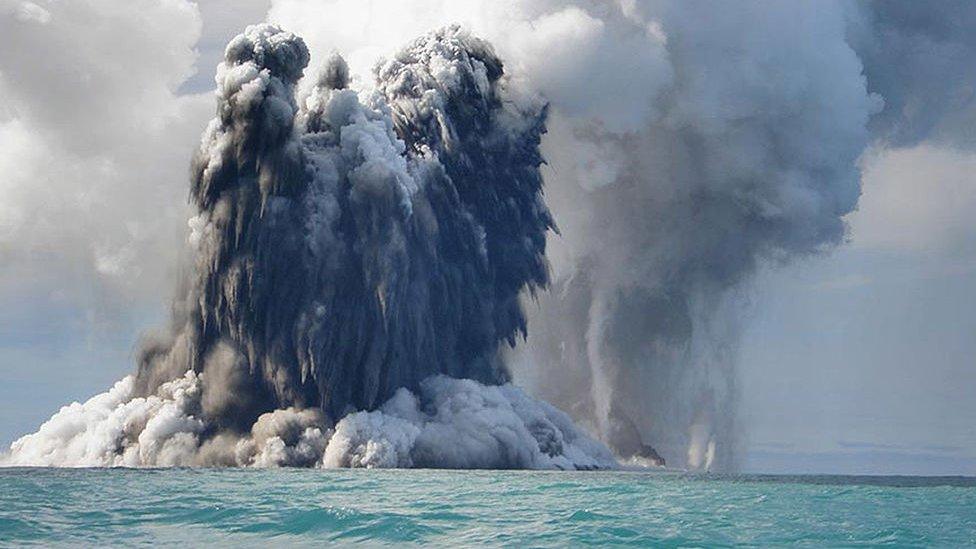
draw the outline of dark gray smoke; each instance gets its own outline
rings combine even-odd
[[[851,19],[850,40],[863,62],[869,91],[880,94],[884,100],[884,109],[870,120],[869,127],[876,136],[896,147],[912,146],[926,139],[938,144],[969,149],[976,145],[976,64],[972,61],[976,50],[976,34],[972,31],[976,18],[976,4],[965,0],[948,0],[937,2],[914,2],[910,0],[875,0],[860,6]]]
[[[298,82],[308,54],[298,39],[268,27],[253,28],[233,43],[218,78],[220,110],[194,166],[194,239],[199,265],[177,307],[174,334],[145,347],[137,382],[115,392],[155,397],[209,421],[185,427],[202,441],[215,441],[228,433],[251,444],[227,463],[283,462],[278,451],[257,459],[275,438],[254,432],[270,410],[288,419],[284,448],[318,448],[327,425],[357,409],[337,431],[348,446],[329,463],[431,464],[429,441],[467,440],[457,410],[526,410],[519,397],[494,392],[509,376],[497,353],[527,330],[518,296],[546,286],[545,235],[554,266],[553,287],[528,309],[530,335],[519,372],[538,394],[565,408],[622,455],[692,467],[735,468],[738,444],[736,358],[745,297],[757,268],[822,253],[846,239],[845,217],[857,207],[861,183],[859,158],[874,140],[885,146],[910,146],[925,138],[971,148],[976,79],[971,4],[898,1],[761,3],[616,2],[535,0],[448,2],[376,0],[377,19],[350,33],[367,14],[356,1],[275,0],[271,16],[299,29],[324,51],[342,45],[356,69],[381,44],[448,21],[470,20],[513,60],[507,73],[486,44],[452,28],[425,37],[376,69],[374,91],[355,93],[353,70],[335,54],[317,72],[317,82]],[[493,442],[507,438],[497,427],[515,425],[512,440],[535,440],[537,448],[564,448],[544,440],[574,440],[542,406],[481,427]],[[522,466],[543,463],[553,455],[499,451],[477,460],[438,455],[442,462]],[[558,237],[540,194],[539,147],[547,158],[547,198],[562,231]],[[420,381],[436,373],[482,381],[478,395],[448,383]],[[292,418],[288,409],[324,409],[326,418]],[[365,450],[391,425],[394,432],[373,455]],[[519,92],[513,82],[545,95],[550,106]],[[415,403],[393,396],[398,386],[410,387]]]
[[[350,411],[375,408],[401,387],[417,389],[421,380],[439,373],[497,385],[509,377],[497,356],[498,345],[525,333],[525,319],[518,298],[522,290],[546,285],[545,236],[553,222],[542,200],[539,145],[546,115],[541,103],[518,107],[507,101],[502,65],[488,44],[454,27],[422,37],[376,70],[377,89],[363,104],[355,91],[348,89],[348,69],[340,56],[331,57],[312,90],[297,105],[294,90],[310,57],[301,39],[270,26],[252,27],[230,44],[218,75],[218,112],[193,163],[191,198],[201,214],[196,219],[196,278],[189,288],[174,339],[145,348],[136,382],[146,395],[188,369],[221,381],[204,383],[205,394],[233,387],[234,402],[207,410],[215,421],[239,427],[251,425],[260,413],[289,406],[322,408],[334,422]]]
[[[175,306],[172,333],[143,344],[137,375],[119,382],[110,392],[61,410],[35,434],[16,441],[6,463],[45,465],[272,465],[587,468],[616,466],[610,451],[577,429],[565,414],[507,384],[510,375],[499,355],[499,345],[514,345],[527,329],[519,294],[547,286],[546,235],[554,224],[542,197],[540,139],[545,130],[546,104],[529,96],[510,96],[502,64],[489,44],[454,26],[425,35],[376,68],[376,89],[359,93],[349,88],[349,68],[339,55],[331,55],[307,92],[296,93],[310,56],[302,39],[271,25],[252,26],[230,43],[217,75],[217,115],[208,128],[192,164],[191,200],[198,213],[190,222],[195,271]]]

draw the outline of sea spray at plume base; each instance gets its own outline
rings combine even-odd
[[[438,376],[425,380],[416,394],[402,388],[376,411],[351,413],[331,428],[319,409],[279,409],[261,415],[247,433],[223,432],[207,436],[214,427],[201,417],[202,375],[189,371],[183,377],[163,384],[153,396],[136,397],[133,376],[125,378],[108,391],[84,402],[65,406],[36,432],[13,443],[10,454],[0,458],[2,466],[137,467],[153,466],[340,467],[388,468],[392,467],[585,469],[617,467],[611,452],[577,428],[566,414],[510,385],[488,386],[472,381]]]

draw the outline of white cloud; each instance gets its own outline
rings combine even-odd
[[[923,144],[908,149],[883,149],[872,151],[864,159],[864,192],[859,211],[851,216],[853,246],[858,248],[908,252],[948,252],[971,248],[976,242],[976,229],[973,225],[973,213],[976,209],[976,154]]]
[[[105,282],[126,294],[159,304],[167,293],[159,290],[171,286],[166,275],[173,271],[185,228],[187,165],[198,135],[213,107],[210,97],[178,96],[176,90],[192,71],[196,57],[194,46],[201,33],[201,17],[194,3],[182,0],[141,0],[114,2],[107,0],[73,0],[69,2],[21,2],[0,6],[0,32],[6,45],[0,52],[0,92],[5,104],[0,114],[0,252],[4,266],[31,278],[31,272],[64,273],[53,282],[71,292],[88,291],[68,283],[67,273],[82,273],[92,285]]]

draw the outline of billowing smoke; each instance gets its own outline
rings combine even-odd
[[[546,234],[554,225],[541,194],[539,141],[545,129],[546,105],[535,96],[514,94],[491,45],[454,26],[425,35],[376,68],[376,89],[360,93],[349,88],[349,70],[340,55],[330,55],[313,83],[299,94],[295,91],[310,57],[302,39],[271,25],[252,26],[230,43],[217,75],[217,115],[206,130],[192,167],[191,200],[199,213],[190,221],[195,273],[175,306],[172,332],[144,343],[137,374],[84,404],[66,407],[35,433],[14,443],[9,463],[55,465],[261,465],[590,468],[614,466],[612,454],[578,430],[564,414],[506,384],[509,375],[499,356],[500,344],[514,345],[527,328],[519,294],[547,285]]]
[[[624,132],[607,123],[583,124],[553,100],[551,131],[543,147],[556,172],[547,179],[550,203],[563,234],[550,247],[558,263],[553,288],[532,318],[524,371],[538,394],[590,424],[620,455],[636,454],[678,466],[735,469],[742,435],[736,419],[738,336],[748,314],[749,285],[758,266],[786,262],[828,250],[846,239],[845,216],[856,209],[861,189],[860,157],[872,140],[883,146],[906,146],[927,138],[971,148],[976,78],[972,57],[976,51],[971,26],[976,14],[971,3],[948,2],[937,5],[882,1],[860,5],[826,2],[719,4],[672,2],[620,2],[620,13],[661,30],[669,76],[646,96],[653,109],[644,122]]]
[[[874,138],[901,145],[932,134],[953,135],[973,127],[954,113],[972,111],[971,7],[951,2],[936,7],[909,2],[879,2],[860,5],[837,2],[752,3],[736,4],[620,0],[615,2],[526,0],[457,2],[428,0],[372,2],[369,9],[397,14],[389,19],[375,17],[355,1],[274,0],[270,17],[303,31],[318,49],[339,48],[362,60],[386,38],[453,20],[466,21],[512,59],[513,77],[550,100],[549,131],[543,141],[548,201],[561,232],[549,237],[555,284],[530,310],[528,345],[516,353],[516,378],[587,425],[619,453],[690,467],[735,468],[738,449],[736,355],[753,275],[761,265],[781,263],[824,252],[846,239],[845,216],[856,208],[860,191],[859,158]],[[342,14],[341,23],[316,31],[315,15],[326,9]],[[356,34],[340,28],[353,20]]]
[[[976,4],[963,0],[948,0],[935,3],[873,0],[852,14],[849,30],[849,40],[863,62],[869,91],[879,93],[884,99],[884,109],[870,120],[869,127],[874,135],[893,147],[909,147],[924,141],[953,148],[972,149],[976,144],[976,64],[972,62],[976,49],[976,35],[971,31],[976,17]]]
[[[539,394],[593,422],[617,451],[647,453],[638,443],[651,445],[672,464],[698,467],[735,468],[741,435],[736,419],[736,348],[740,327],[746,322],[749,285],[757,265],[781,263],[824,251],[845,239],[844,216],[856,208],[861,188],[859,158],[868,146],[897,148],[928,141],[955,148],[972,149],[976,116],[976,42],[970,30],[976,15],[971,2],[948,2],[932,5],[908,1],[880,1],[854,5],[825,2],[726,6],[679,3],[635,4],[635,12],[661,24],[674,77],[655,100],[660,115],[636,136],[626,136],[610,147],[620,174],[611,185],[567,194],[566,204],[556,195],[564,186],[549,184],[552,207],[573,258],[532,323],[533,361],[549,365],[542,371],[575,371],[561,388],[541,384]],[[594,389],[592,399],[576,399],[571,394],[587,384]],[[580,206],[580,195],[592,199]]]
[[[138,397],[132,375],[117,383],[112,389],[85,402],[65,406],[37,431],[16,441],[2,463],[7,466],[136,467],[148,466],[347,467],[551,468],[568,469],[616,467],[616,462],[607,448],[578,429],[566,414],[510,385],[486,386],[474,381],[435,376],[422,382],[416,394],[402,387],[378,411],[350,413],[332,428],[318,408],[285,408],[262,414],[247,431],[216,430],[205,412],[203,376],[189,370],[184,376],[161,385],[153,395]]]
[[[617,134],[598,127],[575,131],[575,137],[612,152],[614,174],[608,183],[584,178],[553,187],[553,203],[572,259],[532,320],[529,360],[555,382],[540,386],[540,394],[585,418],[623,455],[637,454],[683,467],[734,468],[737,433],[734,408],[737,391],[734,365],[742,313],[740,291],[763,260],[782,261],[818,252],[842,241],[846,232],[843,217],[856,207],[861,188],[857,160],[868,141],[867,121],[881,101],[867,94],[859,60],[846,41],[844,14],[826,4],[714,6],[714,12],[704,13],[690,4],[657,7],[654,14],[667,36],[666,49],[674,77],[654,99],[656,114],[637,130]],[[574,202],[568,216],[558,206]],[[581,400],[579,387],[590,388]]]
[[[362,98],[349,85],[343,58],[331,56],[312,89],[296,101],[295,87],[310,57],[301,39],[270,26],[257,26],[231,42],[218,73],[218,115],[206,133],[193,167],[192,198],[201,214],[192,220],[197,276],[188,293],[173,340],[146,348],[136,382],[146,394],[188,368],[218,378],[216,392],[231,386],[255,410],[211,410],[213,417],[252,423],[259,411],[290,406],[322,408],[332,421],[353,410],[376,408],[401,387],[416,389],[421,380],[438,373],[498,384],[508,378],[496,355],[499,342],[513,342],[526,325],[518,299],[521,289],[546,285],[545,234],[553,223],[541,199],[539,140],[545,123],[542,103],[517,104],[508,99],[502,66],[487,44],[454,27],[422,37],[377,69],[378,89]]]
[[[252,430],[272,410],[288,435],[272,445],[307,457],[315,447],[333,464],[550,464],[533,452],[439,455],[419,425],[449,424],[460,441],[464,426],[433,410],[446,394],[465,394],[488,407],[502,393],[512,410],[526,430],[494,440],[520,441],[528,431],[538,449],[563,447],[562,456],[583,467],[601,461],[597,450],[581,450],[593,459],[571,458],[577,431],[538,403],[527,416],[504,384],[511,363],[515,379],[568,412],[622,456],[686,467],[735,468],[738,451],[736,354],[751,279],[758,268],[824,252],[846,239],[845,217],[856,208],[861,190],[859,160],[868,145],[908,146],[927,138],[971,149],[976,81],[971,3],[950,1],[934,5],[908,1],[753,3],[736,4],[625,0],[372,0],[273,0],[269,19],[303,34],[319,62],[299,81],[308,54],[298,39],[263,26],[234,41],[218,76],[220,109],[194,165],[192,239],[197,255],[196,276],[177,305],[173,334],[146,345],[130,394],[148,399],[191,370],[200,389],[198,447],[227,436],[260,454],[278,428]],[[377,57],[416,35],[457,21],[490,40],[507,63],[504,70],[489,46],[455,28],[433,33],[370,71]],[[531,418],[545,416],[565,443],[552,446]],[[436,374],[476,380],[478,391],[429,379]],[[510,354],[504,346],[528,330],[528,341]],[[311,408],[323,411],[320,419],[286,419]],[[541,198],[541,176],[559,233]],[[549,283],[543,252],[552,260],[551,289]]]

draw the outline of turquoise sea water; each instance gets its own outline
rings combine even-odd
[[[976,546],[976,479],[889,477],[712,477],[662,473],[380,470],[114,470],[0,469],[0,545],[86,546],[139,545],[309,546],[327,544],[429,544],[459,546],[576,546],[586,544],[673,547],[775,546],[850,547],[858,546],[953,547]]]

